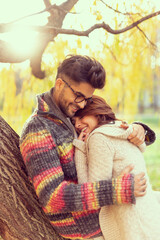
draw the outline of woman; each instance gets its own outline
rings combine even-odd
[[[79,183],[90,181],[96,181],[110,179],[119,175],[123,169],[125,167],[130,164],[134,164],[133,174],[137,174],[141,172],[145,172],[147,181],[147,191],[144,197],[137,198],[135,205],[107,206],[100,209],[99,220],[102,231],[104,237],[96,239],[115,240],[160,240],[160,230],[159,226],[160,222],[160,206],[149,181],[145,164],[142,152],[145,150],[145,143],[138,147],[129,142],[127,138],[133,130],[131,125],[126,129],[119,128],[122,122],[116,119],[116,117],[111,108],[103,99],[97,96],[93,96],[93,102],[86,106],[83,110],[79,110],[72,120],[78,134],[79,134],[79,138],[74,140],[76,165]]]

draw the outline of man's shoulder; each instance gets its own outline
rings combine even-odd
[[[21,137],[30,132],[36,132],[45,127],[45,120],[41,119],[43,118],[39,116],[34,114],[35,115],[31,115],[26,121],[24,125],[22,130]]]
[[[31,133],[35,133],[44,131],[50,133],[50,134],[55,136],[62,135],[62,136],[68,134],[68,132],[65,127],[62,121],[56,117],[45,114],[43,117],[43,115],[35,114],[28,118],[24,125],[22,130],[21,137],[23,137],[28,134]]]

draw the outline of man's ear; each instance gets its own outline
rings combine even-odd
[[[61,78],[57,78],[55,83],[55,87],[58,91],[59,90],[64,86],[64,83]]]

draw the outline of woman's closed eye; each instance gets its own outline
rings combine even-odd
[[[75,126],[79,121],[80,120],[84,119],[82,118],[84,117],[73,117],[71,120],[72,124]]]

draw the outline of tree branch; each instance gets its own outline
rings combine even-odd
[[[67,0],[67,1],[61,4],[60,7],[62,9],[64,9],[64,11],[69,12],[73,7],[79,0]]]
[[[120,11],[113,8],[106,3],[102,0],[100,0],[102,3],[110,9],[119,14],[126,15],[137,15],[142,16],[138,13],[127,13],[129,12],[124,13]]]
[[[35,13],[24,16],[20,18],[16,19],[11,22],[8,23],[11,24],[18,22],[27,18],[35,16],[43,13],[48,11],[49,13],[50,11],[50,10],[54,9],[58,9],[58,10],[63,12],[67,14],[69,13],[72,14],[78,14],[74,12],[69,12],[64,10],[62,7],[56,5],[56,4],[52,4],[54,5],[51,5],[40,11]]]
[[[32,74],[38,78],[43,79],[45,76],[45,72],[41,70],[41,61],[43,53],[45,49],[49,42],[53,40],[57,35],[58,33],[53,29],[50,33],[46,34],[47,33],[41,32],[39,34],[38,39],[41,39],[41,41],[37,47],[37,51],[36,52],[30,59],[30,63],[32,70]],[[50,17],[48,18],[48,22],[46,26],[44,27],[52,26],[59,29],[62,27],[63,21],[65,17],[68,13],[78,1],[79,0],[67,0],[67,1],[59,6],[57,6],[54,8],[50,9]],[[49,0],[44,0],[45,5],[47,8],[51,7],[50,2]],[[63,8],[63,12],[62,10]]]
[[[156,43],[155,45],[152,41],[151,41],[143,30],[137,25],[136,28],[141,32],[144,37],[145,38],[146,38],[151,45],[156,49],[157,49]],[[133,22],[134,22],[133,18],[130,14],[129,16],[132,21]]]
[[[112,34],[120,34],[130,30],[131,29],[138,26],[141,23],[147,20],[156,16],[160,15],[160,11],[155,12],[143,17],[124,28],[116,30],[111,28],[108,24],[104,23],[96,24],[84,31],[80,31],[72,29],[62,29],[63,20],[67,14],[78,1],[79,0],[68,0],[57,8],[53,8],[50,12],[51,16],[48,19],[48,24],[44,26],[27,26],[38,32],[39,32],[38,39],[36,47],[36,51],[29,56],[28,55],[22,56],[15,56],[12,51],[9,47],[6,42],[0,40],[0,62],[6,62],[14,63],[21,62],[27,59],[30,59],[30,64],[32,68],[32,73],[37,77],[41,79],[45,77],[44,73],[41,69],[41,61],[42,55],[45,49],[49,42],[53,40],[58,34],[64,34],[82,36],[87,36],[96,29],[100,29],[101,28]],[[9,32],[13,26],[21,26],[17,24],[0,24],[0,33]],[[61,12],[62,7],[65,11]],[[24,24],[22,27],[25,28]],[[147,36],[145,36],[148,40]],[[141,29],[138,30],[142,31]],[[41,39],[41,41],[38,40]],[[143,34],[144,36],[144,31]]]
[[[160,11],[156,11],[158,12],[152,13],[140,19],[126,27],[121,29],[117,30],[112,29],[108,24],[104,23],[104,22],[100,24],[96,24],[92,26],[92,27],[85,31],[68,30],[66,29],[59,29],[59,33],[72,34],[82,36],[87,36],[93,31],[96,29],[102,28],[106,30],[108,32],[112,34],[120,34],[125,32],[135,27],[141,23],[147,20],[156,16],[160,15]]]
[[[119,61],[114,53],[111,49],[106,43],[102,43],[105,49],[106,48],[107,48],[114,60],[119,64],[123,66],[128,66],[129,64],[130,63],[125,64],[127,63],[123,63]]]
[[[46,7],[47,8],[51,6],[50,0],[43,0],[44,3]]]
[[[52,26],[28,26],[30,27],[34,30],[40,32],[51,34],[54,32],[55,32],[58,34],[66,34],[82,36],[89,36],[90,33],[96,29],[102,28],[108,32],[112,34],[120,34],[130,30],[131,29],[135,27],[141,23],[147,20],[156,16],[160,15],[160,11],[156,11],[158,12],[152,13],[136,21],[124,28],[117,30],[112,29],[109,25],[103,22],[104,23],[96,24],[94,25],[87,30],[83,31],[81,31],[70,29],[63,29]],[[11,25],[9,24],[0,24],[0,33],[8,32],[10,29]],[[24,29],[24,26],[23,27]]]

